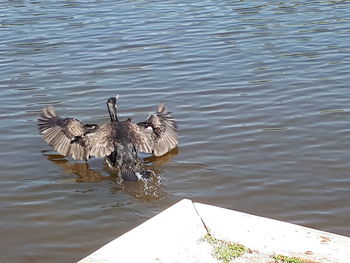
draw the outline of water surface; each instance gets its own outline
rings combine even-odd
[[[66,1],[40,1],[4,1],[0,6],[0,71],[0,157],[1,176],[0,187],[0,262],[74,262],[179,200],[185,198],[350,236],[350,167],[349,163],[350,81],[350,11],[347,1]],[[147,163],[158,171],[160,182],[156,178],[146,185],[120,182],[116,176],[104,169],[102,160],[94,159],[87,164],[66,159],[51,150],[39,136],[36,122],[41,109],[47,105],[53,105],[61,115],[75,117],[84,121],[101,124],[108,121],[105,99],[120,94],[119,115],[140,122],[161,102],[165,102],[179,121],[179,148],[160,158],[147,158]]]

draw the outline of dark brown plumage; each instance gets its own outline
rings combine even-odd
[[[156,112],[150,115],[144,122],[134,123],[129,119],[125,121],[119,121],[117,115],[116,106],[117,98],[113,97],[107,101],[108,110],[111,118],[111,122],[100,126],[95,124],[87,124],[75,118],[62,118],[57,115],[51,106],[44,108],[38,121],[39,129],[44,140],[58,152],[66,156],[70,156],[76,160],[87,160],[91,157],[106,157],[106,161],[110,166],[119,168],[122,176],[124,180],[136,181],[143,173],[141,162],[136,152],[153,153],[156,157],[166,153],[178,145],[176,121],[166,109],[164,104],[160,104]]]

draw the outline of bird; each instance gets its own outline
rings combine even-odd
[[[111,121],[102,125],[85,123],[75,118],[61,118],[55,111],[54,106],[48,106],[43,109],[38,120],[38,127],[43,139],[59,153],[65,156],[70,156],[75,160],[83,160],[87,161],[92,157],[104,157],[106,162],[109,167],[119,169],[121,176],[124,181],[137,181],[142,178],[146,178],[151,173],[143,168],[142,161],[138,153],[140,152],[153,154],[155,156],[160,156],[177,147],[178,143],[177,130],[177,123],[174,117],[167,110],[165,104],[161,103],[159,104],[155,113],[151,113],[143,122],[135,123],[129,118],[123,121],[119,120],[117,113],[117,106],[118,96],[107,99],[107,107]]]

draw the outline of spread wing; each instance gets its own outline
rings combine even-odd
[[[103,157],[107,156],[112,153],[115,149],[114,144],[117,130],[115,128],[113,123],[109,123],[98,127],[94,132],[88,133],[82,138],[83,143],[88,146],[90,156],[99,157]]]
[[[60,118],[55,112],[53,107],[50,106],[43,109],[42,113],[38,121],[39,130],[42,135],[43,139],[59,153],[66,156],[70,155],[74,160],[86,160],[90,158],[90,156],[103,157],[109,154],[114,150],[113,141],[111,134],[111,124],[107,124],[100,126],[93,124],[87,124],[75,118]]]
[[[157,112],[152,114],[143,122],[136,124],[131,123],[133,122],[128,122],[131,140],[135,146],[138,151],[148,153],[152,153],[156,156],[160,156],[166,153],[177,146],[178,142],[177,135],[177,125],[175,119],[172,117],[170,112],[167,112],[164,104],[160,104],[158,107]]]

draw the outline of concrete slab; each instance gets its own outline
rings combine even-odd
[[[319,262],[346,263],[350,262],[350,238],[322,231],[312,229],[293,224],[243,213],[227,209],[198,203],[194,203],[195,208],[206,226],[212,233],[217,238],[233,242],[237,242],[253,250],[272,255],[279,254],[298,257]]]
[[[218,262],[211,256],[209,244],[198,242],[207,232],[201,220],[193,206],[192,200],[182,200],[144,223],[109,243],[90,255],[78,262],[80,263],[101,262],[105,263],[118,262],[180,262],[208,262],[206,263]]]
[[[199,262],[210,263],[219,262],[212,255],[212,248],[210,244],[200,241],[209,231],[216,239],[240,243],[253,251],[233,260],[236,263],[273,263],[272,254],[279,254],[298,257],[320,263],[345,263],[350,262],[350,238],[275,220],[256,216],[218,207],[197,203],[184,199],[137,227],[109,243],[83,259],[79,263],[142,262],[186,262]]]

